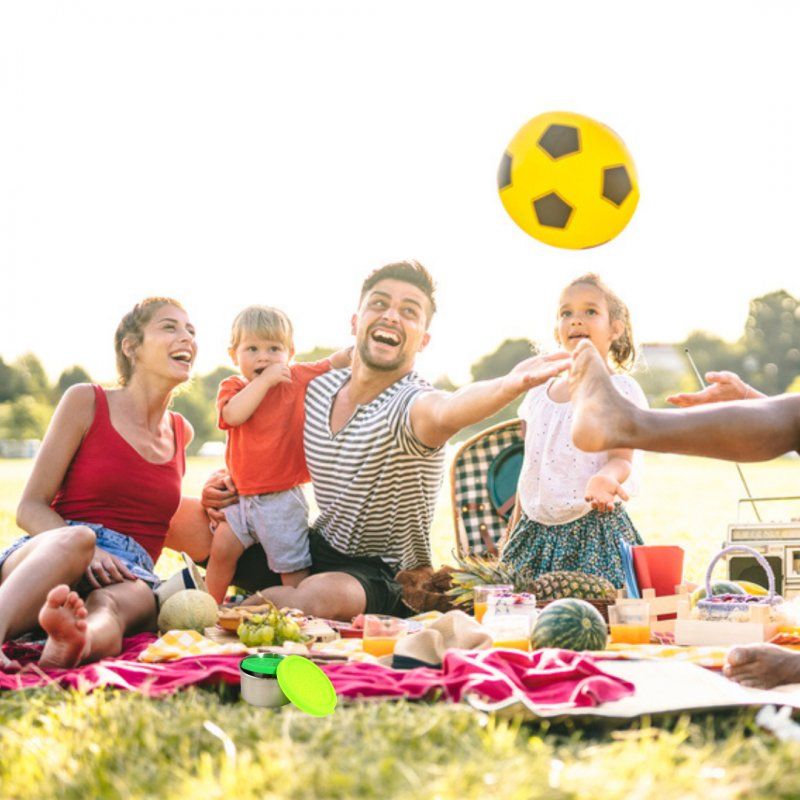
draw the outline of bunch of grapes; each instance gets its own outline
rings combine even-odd
[[[279,646],[288,641],[297,642],[303,642],[306,638],[301,632],[299,625],[274,607],[265,614],[255,614],[241,622],[237,629],[237,634],[242,643],[249,647],[254,647],[275,645]]]

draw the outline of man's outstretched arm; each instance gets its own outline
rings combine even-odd
[[[481,421],[498,412],[525,391],[539,385],[569,368],[572,359],[568,353],[561,351],[549,355],[533,357],[522,362],[504,377],[473,383],[452,393],[440,392],[431,392],[420,397],[411,408],[411,425],[416,436],[425,444],[431,447],[440,447],[464,427]]]

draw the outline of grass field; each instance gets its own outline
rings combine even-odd
[[[320,721],[288,708],[279,713],[255,708],[209,690],[191,690],[159,702],[111,691],[85,695],[53,689],[0,695],[0,798],[238,798],[476,798],[705,798],[800,798],[800,744],[779,743],[753,726],[750,713],[640,721],[622,729],[524,724],[491,718],[459,706],[400,703],[362,703],[338,709],[333,716]],[[743,493],[733,465],[695,459],[649,455],[643,494],[628,505],[635,522],[647,543],[680,543],[687,551],[687,577],[698,580],[736,515],[736,500]],[[754,496],[789,495],[800,489],[800,461],[788,459],[743,467]],[[31,462],[0,460],[0,548],[17,535],[13,512]],[[447,490],[443,492],[437,512],[432,545],[437,563],[448,561],[453,539]],[[197,492],[215,461],[192,459],[185,484],[188,493]],[[208,720],[223,730],[233,746],[228,746],[203,726]]]

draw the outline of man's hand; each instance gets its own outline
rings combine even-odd
[[[463,387],[452,393],[440,391],[424,393],[411,407],[410,416],[412,428],[421,442],[430,447],[439,447],[464,427],[484,420],[504,408],[523,392],[568,369],[571,363],[571,356],[563,350],[546,356],[537,356],[523,361],[505,376],[477,382]]]
[[[279,363],[275,363],[267,367],[258,375],[254,379],[254,381],[260,381],[266,383],[271,387],[281,383],[291,383],[291,371],[288,365]]]
[[[710,403],[732,401],[765,397],[761,393],[749,386],[735,373],[727,371],[705,373],[705,379],[709,385],[705,389],[692,393],[682,393],[668,397],[667,402],[680,407],[688,407]]]
[[[201,499],[201,504],[207,513],[211,510],[219,510],[236,502],[238,493],[229,473],[225,470],[218,470],[208,478],[203,488]]]
[[[571,364],[571,355],[565,351],[558,351],[547,355],[534,356],[519,363],[512,369],[504,379],[503,388],[517,395],[543,383],[553,377],[570,368]]]
[[[230,475],[226,470],[218,470],[209,477],[203,488],[201,499],[201,504],[209,520],[209,527],[213,533],[219,524],[225,521],[225,515],[221,509],[234,503],[238,498],[238,493]]]
[[[590,503],[592,508],[602,513],[613,511],[616,496],[627,502],[629,496],[618,481],[608,475],[596,474],[588,481],[585,492],[585,500]]]
[[[119,583],[129,580],[136,581],[136,577],[124,564],[119,558],[100,548],[96,548],[91,562],[85,571],[86,580],[95,590],[115,583]]]

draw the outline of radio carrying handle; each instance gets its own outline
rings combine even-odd
[[[740,498],[737,503],[737,524],[740,520],[742,504],[752,505],[756,502],[795,501],[800,501],[800,495],[796,496],[785,496],[763,497],[748,497]]]

